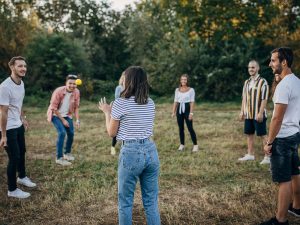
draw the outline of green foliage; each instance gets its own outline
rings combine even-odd
[[[27,55],[29,71],[25,81],[29,87],[26,94],[34,94],[39,96],[44,92],[48,93],[56,87],[63,84],[65,75],[69,73],[79,73],[84,81],[81,91],[83,97],[91,98],[98,94],[105,95],[113,93],[114,85],[119,78],[121,73],[130,65],[142,65],[148,73],[151,86],[151,93],[159,97],[166,97],[171,96],[178,85],[178,79],[181,74],[186,73],[190,75],[191,84],[196,90],[197,97],[206,101],[225,101],[239,99],[244,80],[249,76],[246,68],[250,59],[257,59],[261,65],[261,75],[271,82],[273,76],[268,66],[270,50],[275,47],[285,45],[293,48],[295,54],[294,73],[300,73],[300,25],[300,17],[299,0],[280,1],[276,0],[253,0],[245,1],[227,0],[180,0],[176,1],[166,0],[148,0],[137,3],[135,9],[128,7],[122,12],[117,12],[111,9],[108,1],[81,0],[41,1],[33,0],[29,1],[23,0],[0,0],[0,79],[4,79],[9,71],[7,63],[12,56],[19,55]]]
[[[118,85],[117,82],[113,81],[109,81],[97,80],[88,79],[83,81],[83,87],[81,88],[82,92],[82,96],[89,99],[90,100],[99,100],[100,97],[105,97],[109,100],[113,100],[114,99],[114,95],[115,87]]]
[[[84,49],[80,41],[76,40],[72,40],[65,35],[61,34],[37,34],[28,45],[25,54],[28,60],[29,67],[28,70],[28,76],[26,77],[25,84],[31,85],[29,89],[29,93],[34,93],[38,91],[42,91],[47,92],[52,91],[57,87],[63,85],[65,82],[65,77],[69,74],[78,74],[84,79],[85,74],[89,74],[90,64]]]
[[[196,90],[197,96],[206,100],[221,101],[235,100],[240,97],[244,80],[248,78],[247,65],[251,59],[256,59],[261,65],[261,74],[271,82],[272,74],[268,67],[269,52],[273,45],[266,45],[265,40],[277,38],[270,28],[274,18],[280,8],[270,1],[223,1],[219,0],[209,1],[187,1],[146,1],[139,4],[131,19],[127,21],[128,25],[127,35],[129,40],[129,46],[134,61],[138,62],[147,69],[154,93],[160,95],[170,95],[178,85],[179,76],[184,73],[189,73],[191,80],[191,84]]]
[[[21,3],[13,5],[8,1],[0,0],[0,79],[2,80],[6,78],[9,72],[8,61],[14,56],[22,54],[23,51],[28,42],[30,35],[34,28],[32,13],[31,15],[30,12],[28,18],[25,18],[21,12],[26,12],[26,8],[27,8],[29,4]]]

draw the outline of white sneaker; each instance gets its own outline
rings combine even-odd
[[[270,157],[269,156],[265,156],[264,158],[260,163],[261,165],[266,164],[270,164]]]
[[[56,163],[63,166],[68,166],[72,164],[72,163],[62,158],[58,158],[60,159],[56,159]]]
[[[63,158],[66,160],[70,161],[74,161],[75,159],[75,158],[71,153],[67,153],[63,155],[65,156]]]
[[[194,145],[192,151],[193,152],[198,152],[199,150],[199,149],[198,145]]]
[[[38,186],[30,180],[31,179],[27,177],[27,176],[23,178],[22,179],[18,177],[17,179],[17,183],[20,184],[24,185],[24,186],[32,188]]]
[[[111,155],[115,155],[116,153],[115,147],[111,147]]]
[[[185,146],[181,144],[178,149],[178,151],[183,151],[185,147]]]
[[[246,161],[255,160],[255,156],[253,155],[247,154],[243,157],[238,159],[240,161]]]
[[[13,197],[17,198],[22,199],[28,198],[30,195],[30,193],[26,192],[23,191],[17,188],[13,191],[8,191],[8,197]]]

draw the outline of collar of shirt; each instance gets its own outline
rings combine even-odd
[[[252,79],[256,81],[260,76],[258,73],[257,76],[256,74],[254,78],[251,77],[247,80],[251,81]]]

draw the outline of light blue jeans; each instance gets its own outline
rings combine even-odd
[[[119,215],[119,225],[132,225],[132,212],[134,196],[137,181],[139,179],[141,188],[143,204],[145,211],[147,222],[148,225],[161,225],[158,203],[158,194],[159,190],[158,181],[160,165],[157,151],[155,143],[150,140],[146,139],[144,140],[130,141],[124,142],[119,156],[118,177],[118,193]]]
[[[57,159],[63,157],[63,152],[64,142],[66,134],[67,134],[67,139],[64,153],[67,154],[67,153],[71,153],[71,150],[74,137],[74,130],[73,121],[72,119],[68,117],[64,117],[64,119],[66,119],[69,124],[69,128],[65,127],[62,122],[58,117],[54,116],[52,118],[52,122],[56,129],[58,134],[56,145],[56,153]]]

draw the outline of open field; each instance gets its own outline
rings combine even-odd
[[[191,154],[192,143],[186,130],[186,150],[182,152],[176,152],[179,142],[179,138],[176,120],[171,118],[171,104],[160,104],[156,106],[157,112],[154,138],[158,147],[161,164],[160,187],[160,195],[159,199],[162,223],[170,225],[180,224],[197,225],[230,224],[241,225],[256,224],[274,215],[276,204],[274,196],[277,192],[277,187],[272,183],[268,166],[262,166],[258,164],[264,155],[260,150],[260,140],[256,140],[256,162],[238,163],[236,159],[246,153],[246,140],[242,133],[244,125],[237,120],[240,105],[233,104],[203,104],[196,106],[194,118],[194,125],[199,141],[200,149],[198,153]],[[38,188],[31,190],[23,188],[30,191],[32,195],[29,199],[25,200],[8,199],[6,183],[6,164],[7,160],[5,152],[0,150],[0,225],[9,224],[43,225],[52,224],[117,224],[117,167],[118,157],[110,156],[110,146],[111,140],[106,133],[103,115],[99,113],[96,104],[83,102],[81,106],[81,129],[76,131],[73,149],[76,160],[71,167],[62,167],[55,164],[55,147],[56,133],[53,125],[47,123],[45,117],[46,108],[26,108],[28,119],[30,123],[30,131],[26,134],[27,146],[27,168],[29,176],[38,183]],[[135,225],[145,224],[145,220],[139,188],[136,193],[133,217]],[[289,216],[290,224],[300,224],[300,220]]]

